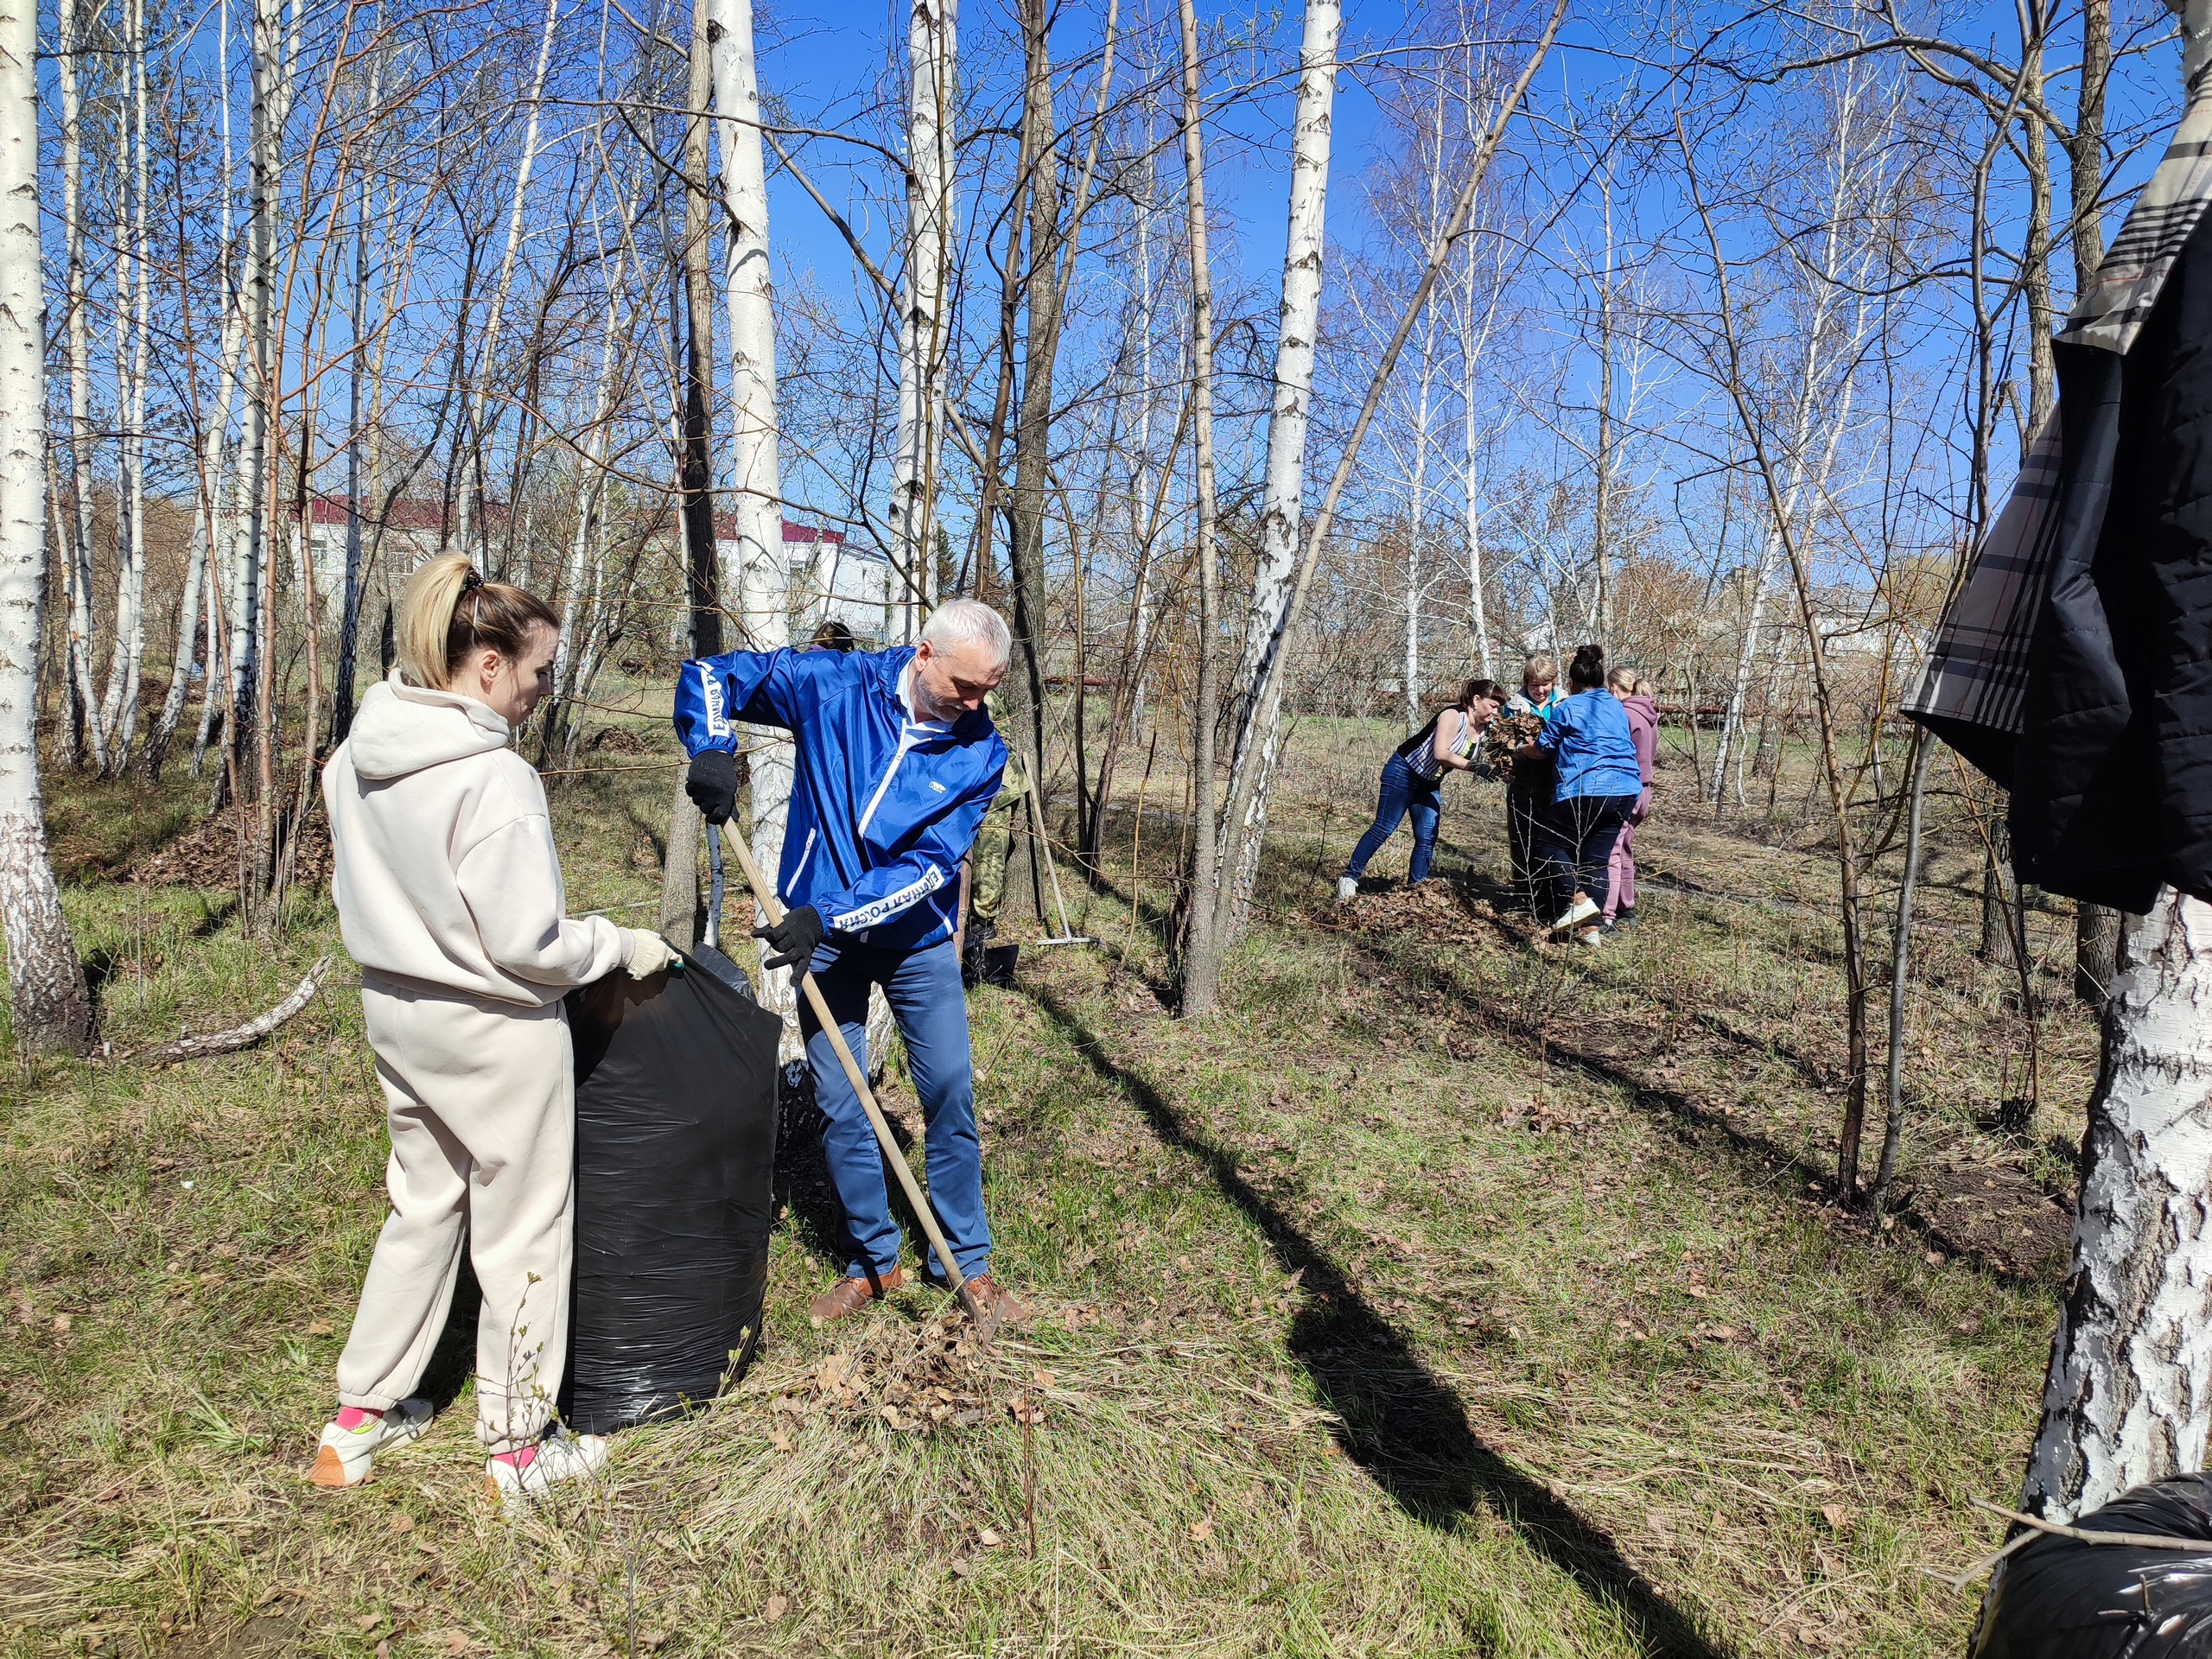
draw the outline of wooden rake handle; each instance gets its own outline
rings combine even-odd
[[[975,1300],[906,1158],[894,1140],[862,1068],[856,1060],[810,969],[801,969],[798,975],[799,984],[862,1106],[878,1141],[943,1268],[949,1287],[982,1330],[985,1327],[985,1314]],[[726,842],[772,926],[780,923],[785,912],[773,889],[762,880],[742,836],[731,835]],[[721,842],[720,826],[709,824],[708,834]]]

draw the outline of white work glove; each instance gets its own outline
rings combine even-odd
[[[675,953],[658,934],[643,930],[624,930],[627,938],[627,950],[624,966],[630,977],[641,981],[665,969],[677,959]]]

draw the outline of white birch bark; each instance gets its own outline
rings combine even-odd
[[[226,673],[219,686],[218,677],[238,645],[227,626],[225,545],[236,502],[235,471],[239,450],[228,432],[232,403],[226,399],[219,410],[221,465],[213,479],[203,479],[203,489],[212,492],[201,505],[201,514],[208,522],[208,603],[211,651],[191,758],[191,772],[195,779],[201,775],[205,754],[219,719],[227,713],[232,687]],[[218,112],[220,137],[220,242],[226,255],[222,266],[227,317],[237,321],[239,346],[232,356],[234,379],[242,364],[245,317],[244,288],[235,261],[236,250],[232,208],[235,175],[231,110],[230,45],[230,0],[219,0],[218,63],[222,68]],[[224,650],[212,649],[219,632]]]
[[[271,510],[269,486],[270,407],[276,367],[274,343],[275,219],[280,181],[279,142],[284,111],[279,0],[253,0],[250,48],[251,99],[248,169],[247,340],[251,355],[239,491],[233,501],[233,547],[229,625],[231,643],[230,742],[242,762],[253,726],[253,702],[264,644],[261,575]]]
[[[59,16],[60,48],[56,60],[62,108],[62,157],[69,380],[72,518],[67,555],[67,671],[70,685],[71,758],[79,764],[89,744],[95,766],[105,770],[105,732],[100,724],[92,666],[92,591],[93,482],[89,298],[86,258],[83,186],[83,104],[77,58],[80,40],[80,0],[61,0]]]
[[[1222,949],[1234,944],[1246,920],[1264,830],[1269,786],[1281,742],[1280,707],[1255,696],[1281,643],[1299,550],[1304,460],[1308,435],[1324,250],[1324,219],[1330,162],[1336,58],[1342,22],[1340,0],[1306,0],[1294,119],[1287,245],[1283,268],[1257,567],[1237,684],[1237,718],[1230,776],[1255,768],[1257,780],[1242,823],[1224,825],[1221,868],[1235,884],[1234,907]]]
[[[118,581],[111,652],[100,719],[106,738],[102,771],[118,775],[126,766],[135,736],[144,642],[144,436],[149,284],[147,257],[144,16],[143,0],[122,0],[129,96],[118,119],[119,180],[118,245],[116,290],[118,338],[118,410],[122,428],[118,489]]]
[[[2212,907],[2166,888],[2146,917],[2128,917],[2107,1018],[2105,1053],[2083,1145],[2082,1189],[2068,1280],[2020,1506],[2026,1511],[2063,1521],[2099,1507],[2134,1484],[2203,1466],[2208,1427],[2212,1425]]]
[[[738,594],[740,626],[748,649],[771,651],[789,643],[788,576],[783,544],[772,298],[769,255],[767,208],[751,0],[708,0],[714,25],[713,66],[722,181],[728,217],[727,289],[731,343],[731,450],[734,460],[735,543],[722,575],[724,592]],[[749,732],[753,858],[763,873],[779,871],[793,772],[793,751],[787,736],[764,728]],[[785,1060],[799,1056],[791,970],[761,969],[761,1004],[785,1016]]]
[[[936,602],[935,517],[944,432],[949,332],[946,309],[955,189],[954,70],[957,48],[957,0],[912,0],[909,22],[908,228],[906,270],[901,289],[899,422],[894,461],[893,527],[908,587],[901,600],[904,640],[917,639],[922,620]]]
[[[90,1007],[82,971],[60,904],[45,836],[37,748],[38,672],[46,565],[43,298],[38,182],[37,9],[31,0],[0,0],[0,928],[4,933],[15,1039],[23,1047],[81,1051],[90,1036]]]
[[[473,551],[472,513],[476,493],[481,486],[482,428],[505,306],[511,292],[522,238],[527,189],[535,159],[543,108],[543,94],[556,33],[559,0],[548,0],[529,101],[529,111],[512,195],[506,241],[478,357],[478,365],[467,405],[467,416],[455,438],[471,446],[467,464],[462,474],[456,511],[457,530],[449,544],[465,552]]]

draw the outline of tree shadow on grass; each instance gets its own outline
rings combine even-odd
[[[1160,1141],[1196,1159],[1221,1193],[1258,1228],[1286,1272],[1300,1272],[1312,1300],[1293,1320],[1287,1345],[1312,1378],[1323,1404],[1341,1420],[1334,1433],[1340,1447],[1408,1514],[1425,1524],[1447,1529],[1479,1509],[1488,1509],[1515,1526],[1525,1543],[1637,1627],[1646,1655],[1718,1659],[1719,1650],[1624,1558],[1610,1535],[1495,1452],[1471,1430],[1460,1396],[1428,1369],[1408,1339],[1367,1304],[1325,1250],[1241,1175],[1235,1160],[1150,1083],[1117,1064],[1067,1002],[1047,988],[1031,986],[1033,998],[1102,1079],[1128,1096]]]

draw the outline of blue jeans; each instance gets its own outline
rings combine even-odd
[[[1403,757],[1394,753],[1382,768],[1376,818],[1360,840],[1344,874],[1357,879],[1410,811],[1415,839],[1408,878],[1410,886],[1427,877],[1439,830],[1441,779],[1423,779],[1414,773]]]
[[[810,964],[817,986],[863,1071],[868,1069],[865,1023],[870,985],[881,984],[902,1037],[925,1124],[927,1197],[964,1277],[987,1268],[992,1246],[984,1215],[965,996],[954,945],[950,939],[918,950],[885,950],[848,940],[824,941]],[[808,1001],[802,995],[798,1011],[818,1104],[829,1120],[823,1135],[827,1159],[844,1215],[850,1277],[887,1274],[899,1262],[902,1233],[890,1211],[882,1153],[862,1107]],[[942,1271],[925,1243],[925,1269],[934,1277]]]

